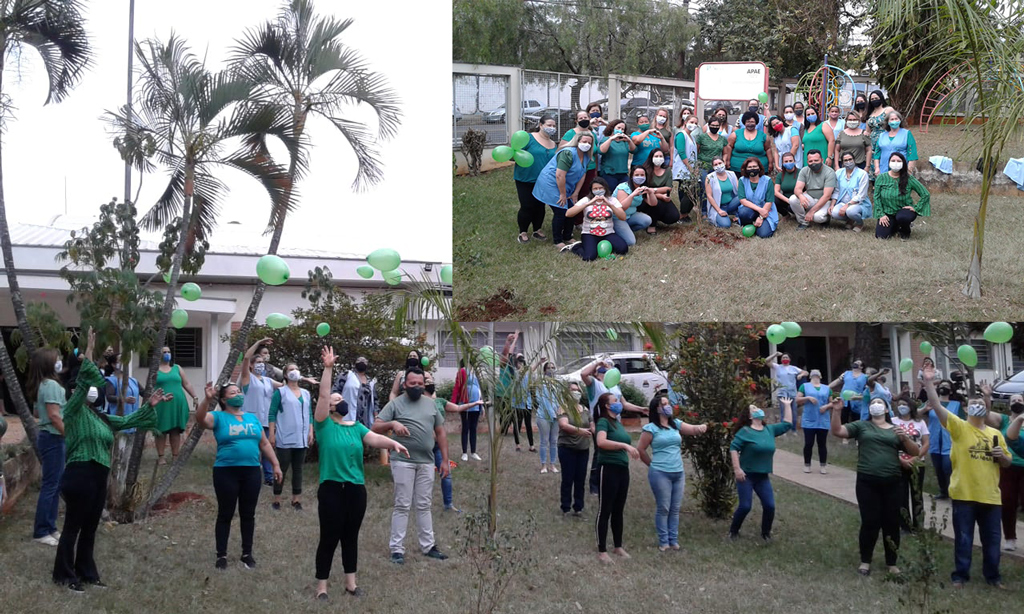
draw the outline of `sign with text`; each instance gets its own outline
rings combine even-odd
[[[759,92],[768,92],[768,68],[763,62],[715,62],[701,64],[697,67],[695,83],[696,97],[705,100],[741,100],[755,98]]]

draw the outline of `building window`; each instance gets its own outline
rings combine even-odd
[[[174,330],[168,330],[168,340],[167,347],[171,349],[173,363],[183,368],[203,368],[203,328],[184,328]],[[148,368],[150,354],[139,355],[139,368]]]
[[[977,370],[991,370],[993,366],[991,346],[988,342],[983,339],[972,339],[969,343],[975,350],[978,358],[978,362],[974,369]],[[945,349],[946,353],[950,358],[945,360],[946,367],[945,374],[947,375],[954,370],[960,369],[956,360],[958,347],[950,346]]]
[[[1012,348],[1012,372],[1006,375],[1007,378],[1011,377],[1013,374],[1024,371],[1024,347],[1015,347]]]
[[[438,361],[438,366],[442,368],[459,368],[459,356],[456,350],[454,342],[449,332],[443,331],[438,331],[438,337],[439,341],[437,346],[440,350],[440,355]],[[473,347],[478,349],[488,344],[488,333],[481,331],[475,331],[471,333]],[[507,334],[500,334],[495,333],[495,350],[498,354],[501,352],[505,342]],[[523,339],[521,336],[517,342],[517,347],[515,351],[521,352],[523,345]]]
[[[560,334],[557,340],[558,358],[557,362],[560,366],[564,366],[581,358],[581,357],[604,353],[624,352],[632,350],[632,335],[628,333],[619,333],[617,339],[613,341],[607,337],[606,331],[600,332],[567,332]]]

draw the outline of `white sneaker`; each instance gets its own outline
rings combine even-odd
[[[52,534],[51,532],[51,536],[58,540],[59,540],[61,536],[61,532],[59,531],[54,531]]]
[[[551,471],[554,473],[559,473],[559,470],[555,465],[551,465]]]
[[[820,474],[824,475],[827,474],[827,471],[825,466],[821,466],[820,470]]]
[[[1009,539],[1004,541],[1003,551],[1016,551],[1016,540]]]
[[[541,471],[540,472],[541,474],[545,474],[548,473],[548,469],[546,467],[542,467]]]
[[[805,465],[803,469],[803,472],[806,473],[810,473],[811,471],[810,465]]]
[[[60,542],[51,535],[47,535],[39,538],[34,538],[35,542],[50,546],[57,546]]]
[[[478,454],[474,453],[470,455],[473,460],[480,461],[482,460],[480,456]]]
[[[461,456],[461,460],[464,462],[468,461],[468,455],[464,453]]]

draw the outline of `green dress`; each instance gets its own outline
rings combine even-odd
[[[738,130],[736,133],[736,140],[730,158],[730,169],[738,175],[742,175],[743,163],[750,157],[754,157],[758,158],[765,172],[768,173],[768,158],[765,149],[765,141],[766,135],[761,131],[757,132],[754,140],[749,140],[745,138],[745,130]]]
[[[167,433],[175,429],[185,430],[189,416],[189,408],[182,382],[179,365],[173,365],[169,373],[158,370],[156,381],[156,388],[162,389],[164,393],[174,395],[170,401],[163,401],[156,406],[157,416],[157,429],[162,433]]]
[[[821,154],[823,164],[829,158],[828,149],[828,141],[823,133],[822,124],[816,124],[812,129],[805,131],[802,140],[802,145],[804,153],[804,165],[807,166],[807,159],[808,151],[812,149],[817,149]]]

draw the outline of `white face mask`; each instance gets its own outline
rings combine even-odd
[[[61,372],[63,368],[63,364],[61,360],[57,360],[55,364],[55,370],[58,374],[59,373]]]
[[[591,146],[592,145],[588,142],[583,142],[578,144],[578,149],[583,152],[586,152],[590,150]]]
[[[970,404],[967,408],[967,414],[970,416],[979,417],[983,417],[988,414],[988,410],[984,404]]]
[[[581,391],[575,390],[576,391],[571,391],[570,393],[573,398],[578,401],[580,400],[582,395]]]
[[[722,173],[724,172],[726,167],[723,165],[719,165],[714,167],[715,172],[718,173]]]
[[[99,395],[98,389],[95,387],[90,387],[87,394],[87,400],[90,404],[94,403],[98,399]]]
[[[662,157],[654,157],[652,160],[655,165],[660,165],[664,163],[664,158]]]
[[[892,161],[889,165],[890,170],[892,170],[898,172],[902,170],[903,166],[901,161]]]
[[[291,370],[286,375],[287,379],[294,382],[300,380],[301,376],[300,372],[297,370]]]
[[[901,416],[905,416],[909,414],[910,410],[909,406],[903,405],[899,405],[898,407],[898,411]]]
[[[668,119],[662,116],[660,116],[656,118],[656,122],[660,125],[663,125],[667,120]]]
[[[784,116],[786,120],[791,121],[795,118],[795,115],[792,113],[786,113]]]
[[[687,130],[692,133],[693,132],[699,129],[699,127],[697,123],[693,122],[687,125]]]
[[[875,417],[884,415],[886,411],[885,405],[881,403],[874,403],[869,406],[869,412],[871,416]]]
[[[604,196],[605,194],[605,190],[603,189],[597,189],[593,190],[593,195],[596,197]]]

